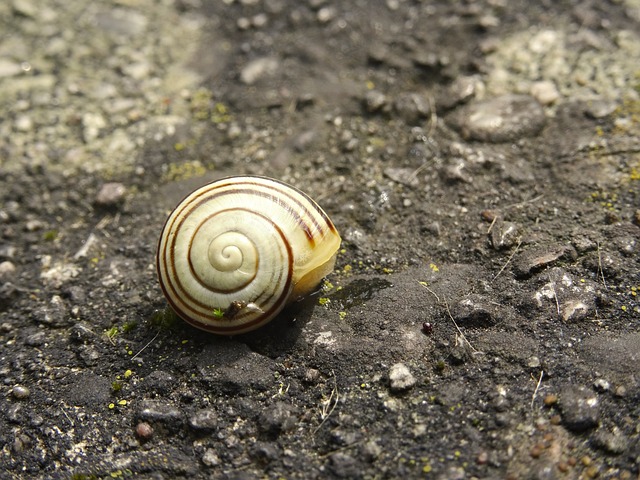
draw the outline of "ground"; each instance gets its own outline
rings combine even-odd
[[[0,361],[2,376],[0,477],[5,478],[305,478],[425,478],[636,479],[640,470],[640,7],[638,0],[505,1],[160,0],[8,0],[0,5]],[[290,306],[264,328],[232,338],[206,334],[177,319],[168,308],[155,273],[155,250],[162,225],[172,209],[191,189],[234,173],[275,176],[309,193],[331,217],[343,239],[335,268],[318,292]]]

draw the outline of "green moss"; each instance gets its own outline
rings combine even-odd
[[[173,163],[168,165],[167,169],[162,176],[161,181],[165,183],[169,182],[185,180],[190,178],[203,176],[207,171],[200,161],[196,160],[184,161],[180,163]]]
[[[121,328],[122,333],[128,333],[130,332],[137,327],[137,322],[133,321],[129,321],[129,322],[124,323],[122,327]]]
[[[55,240],[58,236],[58,230],[53,229],[46,231],[43,235],[43,240],[49,242],[51,242]]]
[[[161,329],[171,329],[175,327],[179,320],[179,318],[175,312],[169,307],[168,307],[163,310],[159,310],[153,313],[149,320],[151,324]]]

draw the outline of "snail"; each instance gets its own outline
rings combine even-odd
[[[235,335],[258,328],[273,319],[286,305],[312,292],[324,277],[333,270],[341,239],[333,223],[315,201],[296,188],[280,181],[260,176],[239,176],[224,178],[210,183],[189,194],[172,212],[165,223],[158,244],[156,264],[160,285],[167,300],[177,315],[197,328],[222,335]]]

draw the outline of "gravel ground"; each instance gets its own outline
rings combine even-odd
[[[230,478],[637,479],[640,474],[640,6],[639,0],[506,1],[156,0],[6,0],[0,4],[0,386],[0,478]],[[192,189],[218,178],[238,174],[270,175],[306,191],[330,216],[344,240],[335,267],[318,292],[289,307],[263,329],[230,338],[203,333],[178,319],[167,306],[155,274],[155,249],[168,212]]]

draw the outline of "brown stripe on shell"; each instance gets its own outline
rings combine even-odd
[[[331,230],[335,231],[335,228],[325,212],[306,194],[295,187],[276,180],[257,176],[247,176],[239,178],[254,179],[237,181],[232,176],[226,184],[223,179],[210,185],[214,188],[233,187],[220,193],[239,194],[250,194],[272,199],[275,203],[289,211],[296,222],[305,233],[311,246],[315,247],[315,232],[317,232],[322,236],[326,235],[322,226],[318,223],[315,216],[309,208],[302,202],[290,194],[287,190],[293,190],[305,199],[315,212],[320,215]],[[259,186],[278,193],[279,195],[274,194],[269,195],[264,192],[259,193],[251,189],[244,189],[236,188],[240,185]],[[283,195],[294,203],[303,214],[302,217],[298,212],[287,205],[276,200]],[[313,224],[313,229],[305,222],[305,218],[310,220]],[[284,188],[276,188],[276,184]],[[255,181],[255,180],[263,180],[264,182]],[[221,185],[213,185],[219,183]]]

